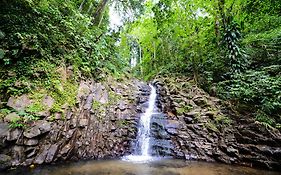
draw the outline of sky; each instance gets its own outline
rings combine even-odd
[[[114,3],[110,6],[109,11],[109,16],[110,24],[110,28],[113,29],[113,30],[118,28],[119,25],[120,27],[123,23],[120,16],[119,15],[115,10],[114,5]]]

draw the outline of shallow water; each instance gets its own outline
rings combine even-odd
[[[22,169],[14,170],[9,172],[1,173],[0,171],[0,175],[41,175],[277,175],[281,173],[254,169],[246,167],[236,166],[231,166],[222,164],[214,163],[199,162],[178,160],[172,159],[156,160],[150,162],[144,163],[136,163],[125,161],[119,160],[97,161],[91,161],[75,163],[61,165],[40,167],[33,169]]]

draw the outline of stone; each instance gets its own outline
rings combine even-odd
[[[88,82],[82,81],[79,86],[77,95],[77,99],[79,102],[81,98],[87,96],[89,93],[90,95],[91,90],[89,85],[86,83]]]
[[[42,99],[42,104],[44,107],[44,111],[37,112],[36,114],[39,116],[41,116],[46,117],[50,115],[50,111],[49,111],[52,107],[55,101],[53,98],[47,95]]]
[[[207,101],[205,97],[201,96],[195,96],[193,99],[194,103],[199,106],[201,107],[205,107],[207,105]]]
[[[215,117],[216,113],[213,111],[208,111],[204,114],[207,116],[211,118],[213,118],[214,115]]]
[[[43,98],[42,103],[42,104],[48,108],[48,109],[52,108],[53,105],[55,101],[53,98],[47,95]]]
[[[9,156],[4,154],[0,154],[0,171],[3,170],[7,169],[12,165],[11,161],[13,159]]]
[[[92,106],[93,98],[93,96],[95,95],[91,94],[87,97],[86,102],[84,106],[85,111],[86,110],[90,110]]]
[[[100,102],[102,104],[106,104],[108,101],[108,93],[105,88],[101,83],[97,83],[94,87],[94,95],[93,99],[96,101]]]
[[[16,112],[14,112],[9,114],[4,118],[4,122],[8,122],[9,123],[14,121],[18,121],[22,119],[21,118]]]
[[[51,163],[56,155],[58,150],[58,145],[56,144],[53,145],[52,144],[48,151],[45,161],[47,163]]]
[[[39,140],[38,142],[38,139],[27,139],[25,140],[24,141],[24,145],[30,146],[34,146],[38,144]]]
[[[16,129],[12,129],[8,132],[7,137],[7,141],[14,141],[18,139],[21,135],[22,134],[22,130],[21,130],[17,128]]]
[[[33,138],[38,136],[42,133],[41,132],[37,126],[33,127],[23,132],[23,135],[27,138]]]
[[[51,145],[45,145],[41,150],[41,151],[37,157],[35,158],[34,163],[36,164],[40,164],[44,163],[45,159],[48,154],[48,153],[50,146]]]
[[[198,112],[191,111],[193,112],[189,112],[184,115],[187,117],[189,117],[194,118],[198,116],[199,115],[201,114]]]
[[[25,157],[24,150],[24,146],[14,146],[13,148],[12,146],[11,153],[12,151],[12,156],[11,156],[13,160],[12,164],[13,166],[17,166],[23,161]]]
[[[32,104],[32,99],[31,101],[27,95],[23,95],[19,97],[10,97],[8,101],[7,106],[12,108],[18,111],[22,111],[26,109],[25,108]]]
[[[83,127],[82,128],[87,126],[88,124],[88,119],[80,119],[79,122],[79,127]]]
[[[125,111],[123,110],[127,109],[127,105],[126,102],[120,100],[119,103],[118,107],[121,111]]]
[[[193,122],[193,118],[191,117],[185,117],[183,118],[186,124],[192,124]]]
[[[36,147],[27,147],[29,148],[25,149],[25,153],[27,158],[30,158],[36,155],[37,151]]]
[[[38,120],[36,124],[41,132],[41,134],[47,133],[47,132],[51,131],[51,123],[44,120],[40,120],[39,122]]]
[[[0,149],[4,144],[4,139],[8,134],[9,129],[9,125],[6,123],[0,123]]]

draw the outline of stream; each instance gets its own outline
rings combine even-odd
[[[94,161],[80,162],[76,163],[66,164],[51,166],[43,166],[38,168],[32,169],[19,169],[12,171],[4,173],[0,173],[0,175],[41,175],[277,175],[281,173],[259,170],[245,167],[221,164],[215,163],[197,162],[172,159],[161,159],[143,163],[137,163],[126,161],[118,160]]]

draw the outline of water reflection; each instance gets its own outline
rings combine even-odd
[[[236,166],[231,166],[222,164],[212,163],[198,162],[186,161],[170,159],[171,160],[163,160],[155,161],[147,163],[133,163],[119,160],[101,161],[94,161],[74,163],[66,165],[49,166],[45,167],[36,168],[32,170],[16,170],[4,173],[0,173],[0,175],[41,175],[276,175],[281,173],[253,169],[251,168]]]

